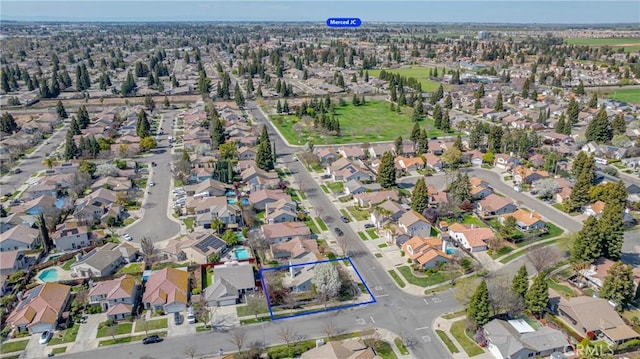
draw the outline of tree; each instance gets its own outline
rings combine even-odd
[[[590,198],[589,194],[592,184],[594,175],[590,171],[590,167],[585,167],[582,172],[578,177],[576,183],[575,183],[569,198],[568,207],[571,212],[580,210],[584,206],[589,203]]]
[[[254,315],[257,320],[259,314],[267,312],[267,308],[265,299],[263,296],[256,294],[252,295],[246,295],[246,308],[248,313]]]
[[[59,118],[64,119],[65,119],[69,116],[68,115],[64,106],[62,102],[60,100],[57,102],[56,111],[57,113]]]
[[[528,271],[527,273],[526,265],[522,265],[519,269],[517,273],[512,280],[512,290],[516,293],[522,298],[524,299],[528,290],[529,286]]]
[[[151,135],[150,129],[151,127],[149,122],[147,116],[146,112],[144,110],[140,110],[140,111],[137,118],[137,123],[136,132],[137,136],[141,138],[148,137]]]
[[[462,154],[461,150],[454,146],[444,151],[442,155],[442,160],[453,168],[457,168],[458,164],[462,161]]]
[[[390,188],[396,185],[396,174],[394,158],[391,152],[387,151],[382,156],[380,165],[378,171],[378,183],[384,188]]]
[[[516,228],[517,221],[516,221],[515,217],[507,215],[503,222],[499,227],[499,233],[504,239],[511,240],[511,239]]]
[[[539,274],[534,278],[533,283],[529,289],[526,294],[525,299],[526,308],[533,314],[538,318],[542,317],[544,311],[548,304],[549,300],[548,286],[544,275]]]
[[[411,141],[415,143],[417,142],[420,135],[421,130],[419,125],[416,121],[413,126],[410,137]]]
[[[575,94],[580,95],[585,95],[584,84],[582,80],[580,80],[578,85],[575,90]]]
[[[512,284],[507,277],[494,277],[488,284],[490,306],[492,310],[492,315],[500,315],[505,313],[510,317],[514,317],[520,314],[524,309],[524,302],[522,297],[511,289]]]
[[[0,117],[0,131],[5,133],[8,134],[13,134],[13,132],[18,130],[19,128],[12,114],[7,112],[4,112]]]
[[[441,108],[437,103],[434,107],[432,116],[434,120],[434,126],[439,129],[441,129],[442,123],[442,110]]]
[[[548,178],[546,179],[541,179],[532,183],[533,187],[537,193],[537,197],[545,199],[550,198],[557,192],[559,188],[558,184],[556,180],[552,178]]]
[[[77,155],[78,149],[74,139],[71,131],[67,131],[66,139],[65,140],[64,159],[68,161],[68,160],[72,159]]]
[[[239,107],[241,107],[245,105],[245,99],[243,94],[238,83],[237,82],[234,91],[234,99],[236,103]]]
[[[598,143],[604,143],[608,142],[612,139],[613,135],[613,131],[607,115],[606,111],[603,106],[599,111],[596,116],[588,125],[585,134],[586,139],[589,141],[594,141]]]
[[[142,327],[145,332],[145,336],[148,336],[148,329],[149,325],[145,317],[146,316],[140,316],[137,320],[136,326],[139,323]]]
[[[527,258],[531,263],[538,274],[542,273],[546,269],[554,265],[559,261],[560,257],[559,253],[551,246],[541,246],[527,251]]]
[[[420,177],[417,181],[412,193],[411,204],[411,208],[418,213],[422,213],[428,206],[429,202],[429,199],[427,187],[425,183],[424,178]]]
[[[111,336],[114,342],[116,341],[115,335],[116,337],[117,333],[117,329],[118,327],[117,323],[111,323],[111,325],[107,325],[107,335]]]
[[[611,125],[612,129],[614,135],[624,135],[626,132],[626,120],[625,122],[623,113],[618,113],[614,118],[612,121]]]
[[[474,322],[477,326],[481,327],[489,321],[490,315],[489,293],[486,281],[482,280],[479,285],[476,289],[468,305],[466,310],[468,318]]]
[[[598,224],[598,220],[594,217],[590,216],[583,223],[583,227],[578,234],[572,244],[570,259],[572,263],[593,263],[593,261],[601,256],[600,233]]]
[[[452,198],[454,200],[458,203],[462,203],[471,200],[471,186],[469,178],[467,174],[462,174],[459,172],[457,172],[456,176],[449,186],[447,190]]]
[[[233,246],[239,242],[239,237],[238,239],[237,233],[231,230],[226,230],[223,235],[221,239],[229,246]]]
[[[619,260],[621,256],[622,247],[624,240],[624,232],[623,212],[624,206],[618,202],[613,202],[605,205],[601,218],[598,222],[598,230],[600,242],[600,253],[605,257],[614,260]]]
[[[183,352],[184,354],[188,356],[192,359],[195,357],[196,353],[196,348],[195,344],[191,344],[187,346],[186,346]]]
[[[278,327],[277,333],[278,337],[284,341],[285,341],[287,348],[291,342],[295,339],[296,334],[296,330],[291,327],[287,325],[284,325],[279,328]]]
[[[326,304],[328,300],[337,296],[339,292],[341,285],[340,277],[335,265],[329,262],[317,264],[314,268],[314,275],[312,279],[312,283],[315,287],[316,292],[320,300]]]
[[[451,127],[451,123],[450,119],[449,110],[446,110],[443,115],[441,123],[441,128],[444,133],[446,133],[450,132]]]
[[[604,298],[612,301],[617,304],[617,310],[621,312],[625,308],[634,300],[636,292],[635,287],[633,270],[632,266],[623,264],[622,262],[615,262],[609,269],[603,283],[602,289],[599,294],[601,298]]]
[[[148,95],[145,95],[145,99],[144,103],[147,110],[151,112],[153,112],[155,109],[155,102],[150,94],[146,94]]]
[[[596,109],[598,108],[598,97],[597,92],[593,92],[591,97],[587,105],[589,108]]]
[[[328,319],[324,324],[323,329],[323,333],[329,338],[335,336],[338,332],[335,322],[331,319]]]
[[[198,80],[197,85],[198,91],[201,95],[204,98],[209,97],[209,95],[211,87],[211,82],[209,78],[207,76],[205,71],[200,71]]]
[[[97,169],[97,165],[93,162],[91,161],[87,161],[83,160],[80,164],[78,170],[78,171],[86,173],[90,176],[93,176]]]
[[[228,339],[231,343],[237,347],[238,352],[240,352],[245,343],[247,339],[247,334],[244,328],[245,327],[237,327],[230,331],[230,338]]]
[[[157,250],[155,247],[154,243],[147,237],[143,237],[141,240],[141,249],[146,265],[151,266],[155,260],[157,255]]]
[[[163,107],[165,108],[169,108],[171,105],[168,97],[166,95],[164,98]]]
[[[497,96],[496,101],[494,108],[494,110],[499,112],[504,111],[503,100],[502,92],[500,91],[499,91]]]
[[[579,118],[578,119],[579,113],[579,106],[575,98],[571,98],[571,99],[567,107],[567,112],[568,122],[571,124],[575,124],[578,122]]]
[[[46,157],[42,162],[43,165],[48,168],[51,169],[56,163],[55,159],[51,157]]]
[[[150,137],[143,137],[140,141],[140,148],[142,151],[146,151],[157,147],[157,143],[155,139],[149,136]]]
[[[599,200],[604,202],[608,205],[609,204],[619,204],[623,206],[626,204],[628,195],[624,182],[620,181],[616,182],[612,182],[604,183],[594,186],[590,190],[590,194],[591,202],[595,202]]]

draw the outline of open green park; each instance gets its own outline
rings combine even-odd
[[[621,101],[629,103],[633,103],[640,104],[640,89],[636,88],[631,88],[627,89],[620,89],[610,90],[606,92],[605,96],[614,100]]]
[[[295,115],[275,115],[270,117],[273,123],[287,140],[290,144],[303,145],[309,141],[315,145],[326,144],[337,144],[391,141],[398,137],[409,138],[414,124],[411,119],[414,110],[409,107],[402,107],[400,113],[390,110],[390,102],[378,100],[374,101],[367,101],[364,105],[356,106],[350,103],[336,107],[335,113],[340,122],[341,136],[324,135],[314,128],[313,119],[309,117],[299,118]],[[421,127],[427,127],[429,137],[443,136],[443,132],[435,128],[433,120],[429,118],[424,118],[419,123]]]
[[[598,47],[604,46],[617,47],[624,47],[625,52],[636,52],[640,51],[640,38],[636,37],[630,38],[569,38],[564,40],[568,44],[585,46]]]
[[[433,69],[432,67],[407,67],[409,68],[388,69],[384,69],[385,72],[397,74],[406,78],[412,77],[419,81],[422,87],[422,91],[427,92],[433,91],[437,89],[441,82],[434,81],[429,78],[429,71]],[[383,70],[369,70],[369,76],[378,78],[380,73]],[[440,76],[445,68],[438,68],[439,74]],[[447,89],[448,85],[444,85],[445,89]]]

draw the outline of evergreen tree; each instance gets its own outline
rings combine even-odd
[[[484,97],[485,95],[485,91],[484,84],[481,84],[477,90],[475,91],[474,95],[476,99],[479,99]]]
[[[481,107],[481,103],[479,99],[475,99],[474,104],[474,113],[478,113],[477,112]]]
[[[225,136],[224,127],[222,121],[216,115],[212,120],[211,128],[212,136],[212,142],[213,148],[217,149],[219,146],[225,142]]]
[[[451,109],[453,108],[452,99],[450,94],[448,94],[445,99],[444,103],[444,107],[447,109]]]
[[[605,257],[614,260],[619,260],[621,256],[622,247],[624,240],[624,233],[623,211],[624,207],[619,203],[613,202],[605,205],[601,218],[598,222],[601,244],[601,254]]]
[[[596,218],[589,216],[584,222],[582,228],[576,237],[572,245],[570,260],[574,263],[585,263],[590,264],[601,256],[601,252],[600,227]]]
[[[562,115],[561,115],[554,128],[555,132],[560,133],[562,134],[565,128],[565,118],[564,114]]]
[[[256,158],[256,165],[261,169],[266,171],[270,171],[274,169],[274,156],[272,152],[271,142],[270,142],[267,130],[265,125],[263,125],[258,147]]]
[[[496,102],[494,108],[494,110],[499,112],[504,111],[503,103],[503,99],[502,92],[500,91],[497,96]]]
[[[570,213],[571,212],[577,211],[590,202],[590,197],[589,192],[591,188],[593,180],[591,176],[589,175],[589,171],[585,168],[582,172],[578,177],[570,195],[568,204]]]
[[[594,119],[588,124],[585,134],[586,139],[589,141],[594,141],[598,143],[606,143],[610,141],[613,136],[613,131],[610,123],[605,109],[601,108]]]
[[[69,160],[73,159],[77,154],[78,150],[77,146],[73,137],[74,136],[71,131],[68,131],[66,135],[64,154],[64,159],[68,161]]]
[[[593,92],[591,97],[587,105],[589,108],[596,109],[598,108],[598,97],[597,92]]]
[[[544,314],[544,311],[548,304],[549,300],[548,286],[544,275],[538,274],[535,278],[532,285],[528,290],[525,296],[525,300],[526,308],[534,315],[539,318]]]
[[[626,132],[626,122],[625,122],[623,113],[618,113],[614,118],[612,121],[611,126],[612,127],[613,135],[624,135]]]
[[[163,107],[165,108],[169,108],[171,105],[168,97],[166,95],[164,98]]]
[[[583,151],[579,151],[575,157],[574,160],[572,164],[571,171],[572,175],[576,178],[581,174],[584,168],[588,166],[589,161],[591,161],[591,160],[587,154]]]
[[[567,116],[570,123],[571,124],[575,124],[578,122],[579,118],[579,106],[577,102],[574,98],[571,98],[567,108]]]
[[[60,100],[57,102],[56,111],[60,119],[64,119],[68,118],[68,115],[64,106],[62,102]]]
[[[403,140],[402,136],[398,136],[394,141],[394,145],[396,154],[399,155],[403,152],[402,151]]]
[[[434,126],[439,129],[441,129],[442,123],[442,111],[441,107],[437,104],[436,104],[433,111]]]
[[[416,183],[413,190],[411,200],[411,208],[415,211],[420,214],[427,208],[429,203],[429,199],[427,187],[425,183],[424,178],[420,177]]]
[[[411,132],[410,139],[414,144],[417,143],[420,134],[420,130],[421,131],[418,123],[416,122],[413,127]]]
[[[490,310],[489,293],[486,281],[482,280],[478,287],[476,289],[466,309],[467,314],[468,318],[474,322],[479,328],[484,325],[490,320]]]
[[[136,132],[138,136],[138,137],[142,138],[149,137],[150,135],[150,124],[148,120],[146,112],[144,110],[140,110],[139,115],[138,113]]]
[[[382,156],[380,165],[378,171],[378,182],[383,188],[387,189],[395,186],[396,182],[396,174],[395,167],[394,158],[391,152],[387,151]]]
[[[77,122],[81,129],[84,129],[88,127],[90,123],[90,116],[87,109],[85,105],[82,105],[79,110],[77,114]]]
[[[73,116],[71,120],[70,124],[69,133],[70,131],[73,135],[77,135],[81,134],[81,130],[77,120],[75,116]]]
[[[470,181],[468,175],[457,172],[456,176],[450,184],[447,190],[452,199],[458,203],[462,203],[464,202],[471,201],[471,186]]]
[[[5,133],[8,134],[12,134],[19,129],[19,128],[12,114],[8,112],[4,112],[0,117],[0,131]]]
[[[276,107],[276,111],[278,114],[282,113],[282,108],[279,98],[277,101]]]
[[[440,84],[435,93],[435,97],[437,98],[436,102],[437,101],[441,100],[444,96],[444,89],[442,84]]]
[[[600,297],[612,301],[617,304],[617,308],[620,312],[634,301],[636,292],[635,287],[633,270],[632,266],[623,264],[622,262],[615,262],[609,269],[603,283],[602,288],[599,294]]]
[[[290,110],[289,107],[288,101],[285,98],[284,103],[282,107],[282,111],[286,114],[288,114]]]
[[[482,123],[479,121],[477,121],[474,127],[471,132],[469,140],[469,145],[470,149],[474,150],[478,148],[484,141],[484,133]]]
[[[450,127],[451,123],[450,124],[449,110],[446,110],[441,121],[441,128],[444,133],[448,133],[450,131]]]
[[[239,107],[241,107],[245,105],[245,99],[238,83],[237,82],[234,91],[234,99],[236,103]]]
[[[459,151],[463,151],[464,148],[463,147],[462,139],[460,134],[458,134],[454,142],[454,148],[458,149]]]
[[[526,265],[522,265],[519,269],[517,273],[512,280],[512,290],[522,298],[524,299],[528,290],[529,286],[528,271],[527,273]]]
[[[585,95],[584,84],[582,80],[580,80],[578,85],[575,91],[575,94],[580,95]]]

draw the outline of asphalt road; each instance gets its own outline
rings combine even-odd
[[[150,174],[145,191],[149,192],[143,202],[144,214],[141,219],[125,229],[121,230],[121,234],[126,233],[132,236],[134,242],[140,242],[143,237],[147,237],[154,242],[157,242],[171,238],[180,233],[180,224],[176,222],[173,218],[169,218],[167,212],[169,203],[171,179],[171,164],[172,160],[171,147],[168,147],[168,135],[173,133],[171,126],[173,120],[181,110],[175,110],[163,113],[163,120],[159,127],[163,129],[165,134],[157,137],[158,147],[154,154],[140,158],[138,163],[145,163],[149,164]],[[147,186],[151,182],[155,182],[155,186],[151,187]],[[151,166],[152,161],[157,163],[156,167]]]

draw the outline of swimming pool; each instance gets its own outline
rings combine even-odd
[[[56,268],[51,268],[53,269],[47,269],[41,272],[38,276],[39,279],[44,282],[54,282],[58,281],[58,274]]]
[[[53,254],[48,257],[47,261],[53,260],[62,256],[66,254],[64,253],[56,253],[58,254]]]
[[[236,259],[240,260],[249,259],[250,257],[248,250],[244,248],[242,248],[234,250],[234,252]]]

